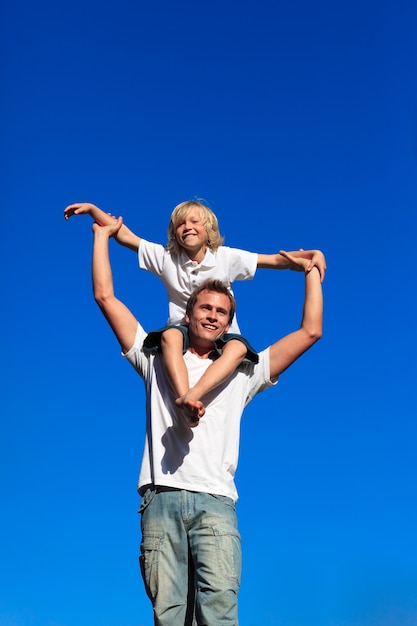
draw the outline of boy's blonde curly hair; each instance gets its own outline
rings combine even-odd
[[[172,212],[168,230],[168,239],[167,248],[172,254],[179,255],[182,247],[177,242],[175,234],[178,226],[185,218],[192,208],[197,207],[200,214],[201,222],[205,229],[207,234],[207,245],[213,253],[223,244],[224,238],[220,235],[217,217],[211,209],[198,200],[188,200],[177,205]]]

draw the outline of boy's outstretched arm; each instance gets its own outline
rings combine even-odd
[[[258,254],[258,260],[257,267],[265,269],[293,269],[297,271],[302,271],[305,269],[290,261],[288,257],[280,252],[273,254]],[[327,267],[324,255],[320,250],[305,250],[301,249],[297,251],[293,251],[288,253],[293,259],[305,259],[309,261],[306,271],[310,271],[313,267],[317,267],[320,275],[321,282],[323,282]]]
[[[106,213],[94,204],[88,203],[77,203],[67,206],[64,210],[64,217],[67,221],[72,215],[90,215],[95,222],[101,226],[109,226],[115,222],[116,218]],[[123,224],[122,225],[119,231],[114,237],[120,244],[136,252],[137,252],[139,247],[141,238],[135,234]]]
[[[307,269],[309,264],[308,260],[293,257],[291,253],[282,252],[291,263],[299,264],[305,272],[305,295],[302,320],[300,328],[296,331],[287,335],[275,343],[270,348],[270,374],[271,380],[274,380],[317,341],[321,338],[322,334],[323,310],[323,302],[322,287],[318,269],[314,266],[312,270]]]

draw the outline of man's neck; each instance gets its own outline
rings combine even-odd
[[[205,346],[199,345],[201,346],[194,344],[191,346],[189,346],[188,351],[197,356],[198,358],[205,359],[211,358],[213,356],[214,348],[214,344],[210,345],[211,346],[203,345]]]

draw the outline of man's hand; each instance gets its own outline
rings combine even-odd
[[[306,271],[310,271],[313,267],[317,267],[319,271],[321,283],[324,281],[325,270],[327,269],[325,257],[323,253],[319,250],[314,250],[311,258],[310,263]]]
[[[119,219],[115,219],[114,223],[106,226],[102,226],[96,222],[93,222],[92,229],[95,234],[106,234],[108,238],[116,236],[120,229],[123,223],[122,217],[117,218]]]
[[[290,266],[289,269],[296,271],[305,271],[310,272],[313,267],[317,267],[320,277],[320,281],[323,282],[325,274],[327,268],[324,254],[319,250],[305,250],[301,248],[298,251],[287,252],[280,250],[279,254],[290,262]],[[302,266],[301,268],[298,262],[299,259],[309,260],[307,267]]]

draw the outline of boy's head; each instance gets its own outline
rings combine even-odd
[[[198,210],[202,224],[206,233],[207,245],[212,251],[216,251],[223,243],[224,239],[220,234],[217,217],[212,210],[201,202],[196,200],[191,200],[180,203],[176,206],[172,212],[168,230],[168,242],[167,247],[173,254],[179,254],[181,250],[181,246],[178,242],[176,236],[176,231],[178,227],[183,221],[191,210],[195,208]]]

